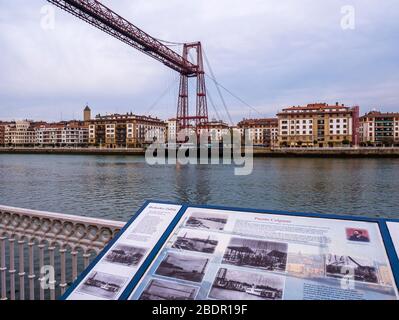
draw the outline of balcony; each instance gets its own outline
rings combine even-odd
[[[2,206],[0,206],[0,300],[54,300],[60,297],[77,277],[89,264],[112,238],[118,233],[125,223],[123,222],[45,212]]]

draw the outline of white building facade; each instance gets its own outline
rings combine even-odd
[[[383,113],[379,111],[371,111],[360,118],[360,132],[361,142],[364,144],[384,144],[388,145],[393,144],[399,144],[399,113]]]
[[[207,135],[209,138],[209,142],[221,142],[223,141],[223,137],[229,134],[230,132],[230,126],[222,121],[211,120],[213,121],[211,121],[200,126],[198,130],[200,135],[200,136]]]
[[[177,137],[177,120],[174,118],[173,118],[166,121],[166,125],[167,133],[166,137],[167,141],[176,141]]]
[[[278,137],[278,122],[276,118],[266,118],[262,119],[245,119],[238,123],[237,127],[240,131],[241,137],[247,136],[252,142],[254,146],[259,145],[267,147],[273,147],[277,143]]]
[[[90,121],[89,128],[89,144],[109,148],[141,147],[146,144],[150,144],[155,141],[161,141],[163,142],[166,136],[166,123],[156,118],[136,115],[132,113],[120,115],[120,114],[104,115],[106,116],[97,115],[95,119]]]
[[[4,131],[4,144],[10,146],[30,146],[35,144],[36,140],[35,131],[30,121],[24,120],[26,121],[17,121],[13,123],[6,125]]]

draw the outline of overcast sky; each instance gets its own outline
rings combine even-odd
[[[361,106],[362,113],[374,108],[389,111],[399,111],[399,1],[394,0],[197,0],[103,0],[102,2],[133,23],[157,38],[177,42],[202,41],[207,56],[218,81],[252,107],[245,105],[222,90],[234,122],[242,118],[272,116],[283,107],[317,102],[342,103]],[[29,118],[39,120],[81,119],[83,106],[88,102],[94,113],[132,112],[168,118],[176,114],[178,75],[156,61],[63,11],[55,9],[55,29],[42,29],[42,7],[48,5],[46,0],[0,0],[0,120]],[[341,7],[351,4],[355,10],[355,29],[343,29]],[[213,83],[208,79],[209,92],[221,118],[228,119]],[[211,102],[209,108],[211,117],[217,117]]]

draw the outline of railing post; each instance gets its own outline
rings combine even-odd
[[[50,260],[50,266],[54,267],[55,269],[55,255],[54,250],[55,252],[55,247],[52,245],[50,245],[48,249],[49,250]],[[50,300],[55,300],[55,290],[56,280],[54,279],[55,280],[50,280],[49,285],[50,283]]]
[[[77,256],[78,252],[74,249],[71,251],[72,259],[72,281],[75,281],[77,279],[78,273]]]
[[[25,300],[25,266],[24,247],[25,242],[23,239],[18,241],[19,249],[19,272],[20,290],[20,300]]]
[[[35,295],[34,291],[35,287],[35,283],[34,278],[35,280],[34,265],[34,241],[30,240],[28,244],[29,248],[29,276],[28,274],[29,281],[30,295],[30,300],[35,300]]]
[[[61,258],[61,281],[60,286],[61,290],[61,294],[62,296],[65,292],[67,284],[66,281],[66,261],[65,254],[67,250],[64,248],[63,248],[59,250]]]
[[[38,245],[39,249],[39,263],[40,277],[39,282],[40,280],[40,287],[39,291],[40,295],[40,300],[44,300],[45,297],[44,292],[44,280],[45,282],[44,276],[45,276],[43,272],[44,262],[44,254],[45,244],[41,243]]]
[[[10,300],[15,300],[15,293],[16,289],[15,284],[15,276],[16,272],[15,265],[15,238],[13,237],[9,239],[10,257],[9,277],[10,279]]]
[[[0,300],[7,300],[7,290],[6,275],[7,267],[6,269],[6,264],[5,243],[7,238],[5,237],[0,237],[0,257],[1,261],[0,265],[1,281],[1,295]]]
[[[91,256],[91,254],[89,253],[85,253],[83,254],[84,262],[84,268],[87,268],[89,264],[89,259]]]

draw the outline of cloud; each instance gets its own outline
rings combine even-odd
[[[352,0],[356,15],[356,29],[345,31],[341,29],[341,7],[349,3],[339,0],[318,1],[314,0],[220,0],[216,1],[206,0],[135,0],[108,0],[102,2],[156,38],[179,42],[201,40],[219,82],[253,106],[258,112],[252,110],[224,92],[229,110],[235,120],[250,116],[272,116],[279,109],[288,105],[324,101],[332,103],[360,104],[363,111],[378,106],[391,111],[398,108],[398,73],[399,69],[397,36],[399,29],[399,3],[394,0]],[[0,62],[0,119],[31,117],[52,120],[81,116],[82,106],[88,101],[95,112],[125,112],[150,113],[165,118],[175,115],[178,79],[175,73],[148,57],[61,10],[56,9],[55,30],[43,30],[40,25],[41,17],[40,8],[48,3],[43,0],[26,1],[22,0],[6,1],[0,0],[0,51],[2,55]],[[227,121],[227,116],[212,82],[208,80],[208,87],[219,113]],[[210,103],[210,115],[216,115]],[[166,91],[165,98],[158,99]]]

